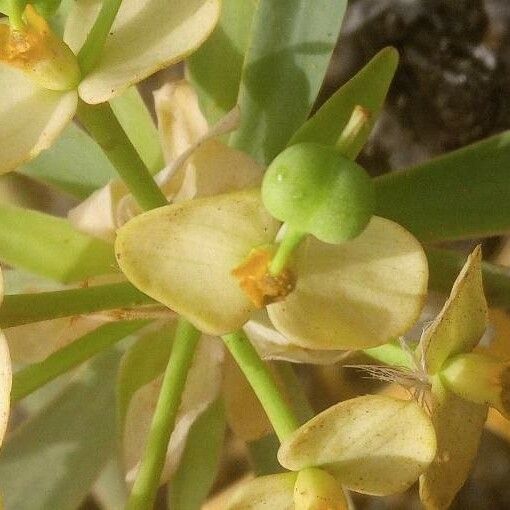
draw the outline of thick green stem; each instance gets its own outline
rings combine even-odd
[[[61,375],[83,363],[95,355],[143,327],[148,321],[139,321],[119,322],[107,324],[81,337],[65,347],[57,351],[41,362],[30,365],[14,374],[11,395],[11,403],[15,403]]]
[[[239,331],[225,335],[222,338],[230,352],[243,372],[258,398],[274,428],[278,438],[282,441],[299,427],[300,423],[287,403],[281,394],[273,377],[243,331]]]
[[[168,442],[175,424],[176,418],[189,369],[191,366],[195,350],[201,334],[197,329],[184,319],[180,318],[170,357],[165,373],[160,393],[150,429],[145,451],[126,509],[131,510],[147,510],[152,508],[159,484],[160,476],[164,466]]]
[[[12,28],[16,30],[23,30],[25,26],[22,17],[25,5],[25,2],[18,0],[9,0],[8,6],[9,10],[9,23]]]
[[[106,40],[121,4],[122,0],[104,0],[101,10],[92,28],[88,34],[87,38],[78,55],[78,60],[80,67],[83,76],[87,75],[96,65],[101,56]]]
[[[90,105],[80,101],[78,108],[78,116],[80,121],[101,147],[132,194],[142,209],[147,210],[163,206],[167,204],[166,198],[154,180],[127,136],[108,103],[96,105]]]
[[[273,275],[278,275],[284,270],[291,256],[302,240],[305,238],[306,234],[288,227],[288,228],[269,266],[269,272]]]
[[[156,302],[138,290],[128,282],[118,283],[84,288],[29,294],[6,295],[0,308],[0,327],[6,328],[50,319],[95,313],[108,310],[153,304]]]

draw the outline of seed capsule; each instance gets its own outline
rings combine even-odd
[[[267,170],[262,187],[262,196],[265,206],[274,217],[285,222],[295,230],[312,234],[322,241],[333,244],[337,244],[357,236],[363,231],[372,216],[375,206],[375,191],[370,178],[362,167],[343,156],[333,147],[310,143],[304,143],[289,147],[276,157]]]

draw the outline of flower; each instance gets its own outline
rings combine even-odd
[[[239,285],[232,272],[241,265],[253,248],[273,244],[280,225],[263,207],[259,190],[255,188],[170,205],[137,216],[119,229],[115,245],[119,265],[130,281],[142,291],[185,317],[203,332],[213,335],[221,335],[240,329],[252,316],[256,307]],[[310,236],[297,250],[291,269],[296,278],[296,287],[283,301],[268,305],[267,311],[273,326],[292,344],[305,349],[334,350],[367,348],[382,344],[404,333],[418,317],[426,294],[428,272],[426,258],[418,241],[402,227],[386,219],[374,217],[360,236],[337,246],[323,243]]]
[[[387,495],[403,491],[413,484],[432,462],[436,451],[436,440],[433,426],[425,412],[414,401],[406,401],[378,395],[366,395],[339,403],[316,416],[284,440],[278,452],[278,459],[282,466],[293,471],[254,479],[241,485],[233,496],[226,508],[230,510],[245,508],[264,508],[321,510],[326,509],[343,510],[347,508],[345,489],[373,495]]]
[[[506,377],[499,377],[506,373],[507,365],[488,355],[472,353],[485,332],[488,322],[488,309],[483,291],[481,265],[481,250],[479,245],[470,255],[454,284],[450,295],[443,308],[430,327],[424,331],[420,341],[421,366],[429,380],[431,399],[430,406],[431,418],[436,432],[438,444],[436,459],[420,479],[420,496],[426,508],[435,509],[447,509],[455,495],[465,482],[475,458],[489,405],[500,404],[503,410],[508,410],[504,404],[506,392]],[[471,377],[470,381],[465,380],[467,375]]]
[[[71,51],[76,55],[82,47],[98,13],[98,4],[84,0],[76,0],[67,19],[63,38],[64,44],[53,35],[43,19],[28,5],[26,12],[26,27],[22,30],[0,31],[0,93],[2,100],[0,107],[0,118],[4,119],[0,127],[0,174],[12,170],[50,146],[75,114],[79,98],[88,104],[98,104],[108,100],[162,68],[181,60],[199,46],[207,37],[215,26],[220,10],[220,0],[124,0],[108,35],[98,64],[77,83]],[[48,55],[54,48],[61,55],[57,63],[52,62]],[[59,75],[56,71],[63,62],[65,67]]]

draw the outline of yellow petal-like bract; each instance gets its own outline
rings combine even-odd
[[[2,332],[0,330],[0,445],[1,445],[7,428],[10,406],[10,395],[12,383],[12,372],[11,361],[7,342]],[[3,279],[1,271],[0,272],[0,305],[3,299],[4,291]]]
[[[22,163],[31,159],[50,146],[74,115],[77,103],[77,95],[76,91],[63,92],[44,89],[37,85],[21,71],[4,65],[0,64],[0,120],[0,174],[13,170]]]
[[[119,264],[128,279],[139,289],[185,317],[199,329],[208,334],[219,335],[238,330],[248,319],[254,307],[230,272],[243,261],[253,247],[272,242],[279,225],[263,208],[258,189],[241,192],[190,201],[153,210],[136,217],[119,230],[115,248]]]
[[[483,334],[488,323],[488,307],[483,291],[481,267],[481,250],[479,245],[469,257],[455,282],[450,295],[442,310],[431,325],[424,333],[420,342],[426,369],[429,374],[436,374],[448,357],[465,352],[470,352],[477,345]]]
[[[294,510],[294,501],[293,497],[294,485],[297,477],[297,473],[280,473],[256,478],[240,485],[224,510]]]
[[[364,232],[353,240],[336,245],[323,243],[310,236],[297,251],[293,270],[297,278],[296,288],[285,300],[268,306],[269,317],[276,328],[290,341],[305,348],[318,349],[359,349],[377,346],[405,332],[418,318],[426,296],[428,273],[427,261],[421,245],[410,233],[394,222],[374,216]]]
[[[321,413],[301,427],[283,442],[278,454],[279,461],[285,468],[296,471],[308,467],[322,467],[335,476],[340,483],[348,488],[359,492],[377,495],[386,495],[402,491],[411,486],[427,468],[434,458],[436,450],[436,440],[433,426],[425,412],[413,401],[405,401],[379,395],[367,395],[342,402]]]
[[[480,439],[487,413],[487,406],[473,403],[457,396],[446,388],[437,376],[433,379],[432,394],[432,418],[437,438],[437,456],[426,472],[420,479],[420,496],[427,510],[446,510],[466,480],[476,456]]]
[[[220,0],[124,0],[108,36],[100,59],[97,65],[82,81],[79,86],[80,97],[87,103],[97,104],[108,100],[117,95],[131,85],[137,83],[159,70],[181,60],[191,53],[206,39],[213,29],[218,19],[220,11]],[[100,8],[101,2],[93,0],[76,0],[66,22],[64,40],[77,53],[82,46]]]

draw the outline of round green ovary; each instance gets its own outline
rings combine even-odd
[[[297,230],[313,234],[322,241],[335,244],[355,237],[362,232],[372,216],[375,205],[375,194],[373,185],[368,175],[359,165],[341,155],[332,147],[309,143],[291,146],[274,159],[267,171],[262,186],[262,195],[265,206],[273,216]]]

